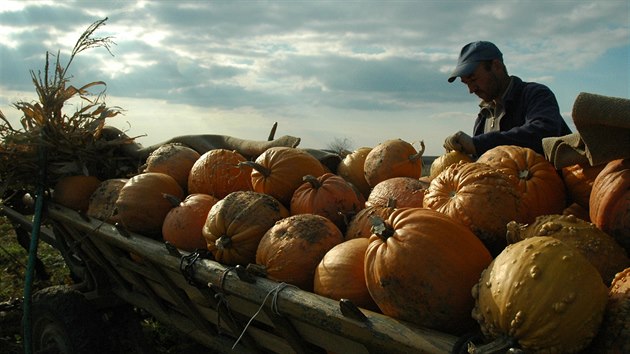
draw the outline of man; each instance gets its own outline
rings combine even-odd
[[[478,157],[486,151],[500,145],[516,145],[530,148],[543,155],[542,139],[546,137],[570,135],[571,131],[562,117],[554,94],[549,88],[539,83],[525,82],[515,76],[509,76],[500,51],[493,43],[485,41],[476,41],[468,44],[462,48],[457,65],[447,81],[452,82],[459,76],[470,92],[476,94],[482,101],[480,105],[481,109],[475,122],[472,137],[461,131],[445,138],[444,146],[448,151],[455,150]]]

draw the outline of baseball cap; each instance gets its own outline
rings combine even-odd
[[[497,59],[502,60],[502,53],[493,43],[486,41],[475,41],[477,42],[472,42],[464,46],[461,50],[457,65],[448,80],[448,82],[453,82],[457,77],[471,75],[476,68],[478,63],[482,61]]]

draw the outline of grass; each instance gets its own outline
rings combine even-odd
[[[23,346],[21,318],[22,314],[21,302],[24,292],[25,277],[28,260],[28,252],[19,245],[11,225],[5,217],[0,217],[0,346],[2,354],[16,354],[24,352]],[[147,316],[141,323],[146,339],[154,349],[156,354],[172,354],[185,352],[190,354],[201,353],[208,353],[208,350],[174,329]],[[44,242],[39,242],[38,249],[38,256],[44,264],[50,276],[48,280],[34,279],[32,292],[54,285],[68,285],[72,284],[69,271],[59,251]]]
[[[0,302],[9,301],[13,299],[18,299],[23,297],[25,277],[28,260],[28,254],[26,250],[19,245],[16,239],[15,234],[10,224],[4,216],[0,220],[0,264],[2,271],[0,274]],[[70,284],[69,272],[60,253],[48,244],[41,242],[38,247],[38,256],[50,271],[50,280],[41,280],[35,279],[33,285],[33,292],[45,287],[57,284]]]
[[[22,353],[21,317],[21,302],[24,292],[25,277],[28,260],[28,252],[19,245],[10,223],[3,216],[0,220],[0,302],[2,305],[0,313],[0,345],[6,353]],[[50,279],[46,280],[35,279],[33,283],[33,292],[55,284],[69,284],[69,273],[62,258],[60,253],[46,243],[40,243],[38,249],[39,257],[46,266],[50,274]]]

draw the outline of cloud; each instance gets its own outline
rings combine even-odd
[[[0,12],[0,78],[3,90],[14,92],[32,91],[29,69],[42,70],[46,51],[56,54],[60,49],[62,63],[66,60],[78,36],[90,23],[108,16],[107,24],[98,31],[97,36],[112,36],[117,45],[112,48],[113,57],[101,48],[82,52],[72,64],[72,80],[78,84],[99,80],[107,81],[108,102],[114,105],[130,104],[129,116],[132,127],[156,136],[187,130],[192,132],[220,126],[233,135],[249,134],[254,121],[266,128],[276,120],[308,141],[346,135],[359,145],[374,143],[380,136],[407,135],[405,125],[414,124],[419,116],[433,144],[427,149],[434,153],[441,151],[441,140],[452,130],[470,131],[475,114],[477,99],[458,83],[448,84],[445,80],[455,64],[461,46],[470,41],[482,39],[492,40],[501,48],[509,71],[528,80],[539,80],[553,87],[563,112],[569,112],[578,87],[602,89],[593,83],[606,75],[605,65],[626,66],[630,42],[627,1],[580,2],[484,1],[382,2],[378,1],[256,2],[248,1],[210,2],[188,1],[116,1],[10,2]],[[158,113],[186,116],[175,120],[180,126],[163,130],[145,119]],[[627,85],[618,82],[603,87],[604,94],[628,95]],[[627,67],[614,70],[626,76],[626,84],[629,80]]]

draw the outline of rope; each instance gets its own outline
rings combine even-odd
[[[41,224],[42,212],[44,204],[44,195],[45,189],[47,156],[44,145],[40,145],[38,149],[38,158],[40,166],[37,186],[35,206],[28,258],[27,268],[25,277],[23,314],[24,324],[24,344],[25,354],[32,354],[33,350],[32,345],[33,341],[32,334],[32,325],[31,302],[33,280],[35,265],[37,257],[37,252],[40,228]]]
[[[180,258],[180,270],[187,282],[191,285],[197,286],[194,280],[194,265],[199,258],[200,260],[200,253],[196,251]]]
[[[224,282],[227,275],[230,271],[234,269],[234,267],[228,267],[224,269],[221,275],[219,282],[218,290],[214,296],[218,300],[217,305],[217,331],[221,334],[221,314],[220,307],[224,305],[226,313],[232,322],[236,322],[233,316],[228,302],[224,294],[225,289],[224,286]]]
[[[241,333],[231,348],[234,349],[243,336],[250,325],[253,321],[256,316],[260,313],[264,306],[269,296],[273,294],[271,306],[272,311],[277,315],[281,315],[278,309],[277,303],[278,293],[283,289],[288,286],[296,287],[295,286],[282,282],[268,292],[262,302],[259,308],[249,320]]]

